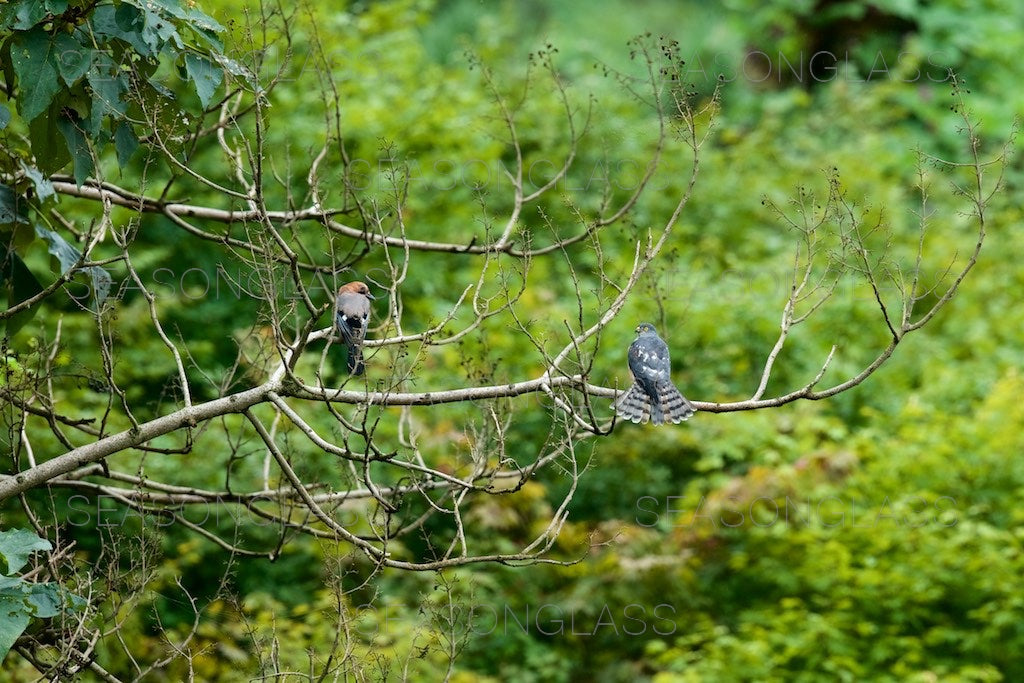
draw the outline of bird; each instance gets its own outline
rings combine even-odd
[[[360,281],[354,281],[344,284],[339,288],[336,299],[335,325],[347,348],[347,357],[346,362],[349,372],[355,375],[362,375],[365,370],[362,355],[362,347],[371,310],[371,300],[375,299],[366,284]]]
[[[671,367],[668,346],[659,336],[653,325],[642,322],[635,330],[637,336],[628,349],[628,363],[635,381],[631,388],[615,402],[616,411],[624,419],[637,423],[650,422],[656,426],[666,422],[677,423],[689,419],[697,410],[680,392],[672,382],[670,376]]]

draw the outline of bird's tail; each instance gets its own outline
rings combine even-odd
[[[671,382],[661,382],[657,387],[657,404],[652,414],[652,423],[661,424],[665,419],[672,423],[679,423],[689,418],[696,412],[696,408],[680,392]]]
[[[696,412],[696,408],[669,382],[663,382],[656,386],[656,395],[652,398],[637,382],[621,397],[616,402],[615,407],[620,417],[635,423],[645,423],[649,421],[656,426],[666,422],[679,423],[689,418]]]
[[[349,372],[354,375],[362,375],[364,372],[364,365],[361,346],[350,342],[347,346],[347,355],[346,362]]]
[[[620,417],[635,423],[645,423],[651,418],[651,402],[649,397],[637,383],[634,383],[630,389],[616,401],[615,407]]]

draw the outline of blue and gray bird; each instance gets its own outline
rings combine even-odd
[[[370,301],[376,298],[370,292],[368,287],[364,282],[354,281],[341,286],[336,297],[335,325],[347,348],[347,367],[350,373],[360,376],[365,371],[362,354],[362,345],[365,337],[371,309]]]
[[[652,324],[642,323],[636,329],[637,336],[630,346],[628,352],[629,366],[635,381],[631,388],[615,402],[617,413],[624,419],[637,423],[645,423],[649,420],[652,424],[659,425],[665,422],[679,423],[689,418],[696,412],[696,408],[682,395],[672,382],[670,375],[671,368],[668,346],[658,335]]]

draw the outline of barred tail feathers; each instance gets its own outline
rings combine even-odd
[[[630,389],[617,400],[615,405],[617,412],[621,418],[637,423],[646,423],[650,419],[651,413],[651,403],[650,398],[646,392],[641,388],[639,384],[634,383]]]
[[[681,393],[671,382],[663,382],[657,386],[659,412],[663,412],[669,422],[678,423],[688,419],[696,412],[696,408]]]

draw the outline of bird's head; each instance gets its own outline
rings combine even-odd
[[[338,289],[338,294],[346,294],[344,293],[358,294],[362,295],[372,300],[376,298],[371,294],[367,285],[360,281],[354,281],[343,285]]]
[[[636,334],[639,335],[650,333],[657,333],[653,325],[649,323],[640,323],[635,329]]]

